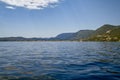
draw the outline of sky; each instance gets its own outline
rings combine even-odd
[[[18,0],[0,0],[0,37],[16,37],[20,36],[25,37],[53,37],[61,33],[76,32],[80,30],[87,29],[92,29],[94,30],[105,24],[120,25],[120,0]]]

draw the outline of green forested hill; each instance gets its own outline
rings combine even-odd
[[[93,41],[120,41],[120,26],[107,25],[103,25],[103,26],[99,28],[94,32],[92,36],[90,36],[88,40]]]

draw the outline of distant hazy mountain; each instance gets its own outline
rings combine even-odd
[[[27,40],[23,37],[2,37],[1,39],[0,37],[0,41],[20,41]]]
[[[60,34],[55,37],[51,38],[31,38],[17,37],[8,37],[0,38],[0,41],[54,41],[69,40],[73,40],[82,41],[80,40],[85,41],[120,41],[120,26],[116,26],[107,24],[102,26],[96,30],[81,30],[77,32],[73,33],[64,33]]]
[[[92,35],[94,31],[92,30],[81,30],[75,33],[64,33],[60,34],[54,38],[56,38],[62,40],[74,40],[85,39]]]
[[[42,41],[55,40],[54,38],[30,38],[18,37],[2,37],[1,39],[0,37],[0,41]]]
[[[56,39],[65,40],[72,40],[75,35],[75,33],[64,33],[60,34],[55,37]]]
[[[86,39],[91,36],[94,32],[94,30],[81,30],[77,32],[76,32],[73,39],[78,40],[82,40]]]

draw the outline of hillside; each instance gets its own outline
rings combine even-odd
[[[56,39],[63,40],[72,40],[75,35],[75,33],[63,33],[58,35],[54,38]]]
[[[77,40],[81,39],[82,40],[87,38],[92,35],[94,31],[92,30],[80,30],[80,31],[73,33],[64,33],[60,34],[55,37],[56,39],[65,40]]]
[[[72,39],[78,40],[82,40],[86,39],[94,33],[94,30],[81,30],[77,32],[76,31],[74,38]]]
[[[120,41],[120,26],[116,26],[107,24],[105,25],[104,25],[99,28],[95,30],[81,30],[77,32],[73,33],[64,33],[60,34],[55,37],[51,38],[31,38],[17,37],[6,37],[0,38],[0,41],[62,41],[60,40],[65,41],[63,40],[67,41],[65,40],[72,41],[70,40],[75,41]]]
[[[120,41],[120,26],[107,25],[103,25],[103,26],[99,28],[94,32],[92,36],[90,36],[88,40],[93,41]]]

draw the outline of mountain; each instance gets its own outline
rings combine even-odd
[[[119,28],[120,26],[117,26],[106,24],[102,26],[95,31],[93,36],[105,34],[107,31],[117,28]]]
[[[75,35],[75,33],[64,33],[60,34],[55,37],[56,39],[65,40],[72,40]]]
[[[31,38],[17,37],[6,37],[0,38],[0,41],[67,41],[65,40],[72,41],[70,40],[75,41],[120,41],[120,26],[117,26],[106,24],[104,25],[99,28],[95,30],[81,30],[77,32],[73,33],[64,33],[60,34],[55,37],[51,38]]]
[[[96,30],[95,31],[92,36],[89,37],[88,42],[89,40],[92,41],[120,41],[120,26],[116,26],[107,24],[105,25],[104,25]]]
[[[60,34],[54,38],[57,38],[59,40],[70,40],[85,41],[120,41],[120,26],[110,25],[111,24],[106,24],[102,26],[95,30],[81,30],[77,32],[73,33],[64,33]]]
[[[74,38],[72,39],[79,40],[83,40],[87,38],[93,34],[94,32],[94,30],[81,30],[79,31],[74,34]]]
[[[81,39],[82,40],[87,38],[91,35],[93,34],[94,30],[80,30],[80,31],[73,33],[64,33],[60,34],[55,37],[56,39],[65,40],[77,40]]]

